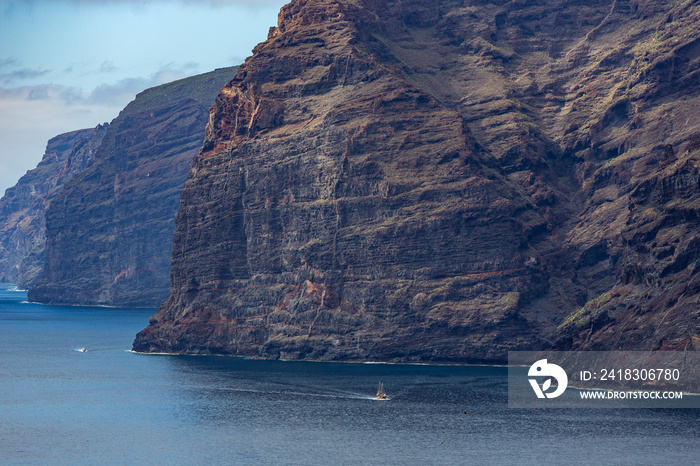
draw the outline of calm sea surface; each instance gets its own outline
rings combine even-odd
[[[47,306],[25,303],[26,294],[0,284],[0,464],[468,464],[700,464],[700,413],[696,410],[517,410],[507,408],[506,368],[307,363],[247,360],[235,358],[138,355],[128,352],[135,334],[147,325],[152,310]],[[392,400],[385,402],[371,400],[378,381],[383,381]],[[75,351],[84,345],[88,353]]]

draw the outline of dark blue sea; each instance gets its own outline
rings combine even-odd
[[[461,367],[316,363],[249,360],[236,358],[142,355],[128,352],[135,334],[146,326],[153,310],[88,307],[49,306],[26,303],[26,293],[0,284],[0,464],[120,464],[187,465],[236,464],[253,465],[276,464],[324,465],[331,464],[564,464],[685,465],[700,464],[700,413],[696,410],[519,410],[507,408],[507,370],[500,367]],[[372,400],[378,382],[382,380],[391,399],[385,402]],[[86,346],[88,353],[75,351]]]

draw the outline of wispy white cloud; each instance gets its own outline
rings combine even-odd
[[[84,91],[77,87],[49,84],[14,87],[0,87],[0,163],[0,197],[4,194],[4,190],[15,183],[25,172],[40,160],[45,148],[46,141],[59,134],[82,128],[91,127],[110,121],[140,92],[149,88],[191,75],[197,64],[192,61],[181,65],[169,63],[148,78],[126,78],[113,83],[99,86],[90,91]]]
[[[112,73],[118,70],[119,69],[115,65],[111,60],[108,60],[101,63],[99,70],[100,73]]]
[[[12,66],[16,66],[18,63],[16,59],[12,58],[7,58],[3,59],[0,59],[0,69]]]
[[[277,13],[286,0],[0,0],[0,193],[40,160],[47,140],[58,134],[112,120],[137,93],[153,86],[223,66],[240,64],[256,44],[265,39],[269,27],[276,22]]]
[[[85,95],[78,90],[57,86],[45,85],[43,86],[28,86],[17,88],[0,88],[0,156],[0,196],[4,195],[4,190],[15,183],[28,169],[33,168],[43,155],[46,143],[52,137],[73,130],[93,126],[113,119],[124,105],[91,102],[91,94]]]
[[[192,61],[180,66],[174,63],[168,64],[148,78],[125,78],[114,83],[101,85],[90,91],[85,91],[75,87],[51,84],[46,84],[16,87],[0,87],[0,109],[3,102],[8,100],[17,101],[21,100],[30,101],[52,101],[68,107],[85,106],[123,106],[134,98],[136,94],[146,89],[183,78],[192,75],[191,71],[198,65]]]
[[[252,7],[258,6],[263,7],[280,4],[279,0],[58,0],[67,3],[71,3],[89,5],[118,4],[130,4],[141,5],[153,3],[201,4],[202,5],[221,6],[238,5]],[[16,8],[30,8],[36,3],[43,0],[0,0],[0,6],[6,6]]]
[[[47,70],[38,70],[27,68],[16,70],[6,73],[0,73],[0,84],[6,85],[14,83],[18,81],[37,78],[46,75],[51,71]]]

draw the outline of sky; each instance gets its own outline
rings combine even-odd
[[[41,159],[49,139],[60,134],[109,122],[142,90],[181,78],[242,63],[256,44],[265,40],[270,26],[276,25],[278,11],[289,0],[0,0],[0,196],[28,170],[34,168]]]

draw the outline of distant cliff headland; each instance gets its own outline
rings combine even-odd
[[[107,131],[108,125],[100,125],[95,128],[71,132],[57,136],[48,141],[46,151],[39,165],[22,177],[14,187],[8,189],[0,201],[0,281],[19,284],[24,290],[34,284],[43,270],[46,237],[45,232],[45,213],[51,201],[72,178],[86,168]]]
[[[175,215],[179,204],[179,192],[189,169],[189,164],[202,145],[204,124],[219,88],[235,74],[237,67],[232,67],[181,80],[144,91],[109,125],[59,136],[50,141],[44,158],[37,168],[29,172],[0,200],[0,276],[29,288],[30,300],[46,303],[156,306],[167,298]]]
[[[64,155],[101,134],[102,139],[81,157],[91,162],[55,188],[46,211],[46,248],[43,275],[30,289],[30,298],[44,302],[162,306],[134,342],[135,351],[298,359],[427,362],[503,362],[508,350],[546,349],[700,350],[700,103],[700,4],[649,0],[519,2],[294,0],[280,11],[279,24],[238,70],[226,69],[141,93],[109,127],[66,135],[47,149],[65,141]],[[0,273],[14,280],[3,260],[16,265],[40,254],[40,247],[14,256],[0,250]],[[13,220],[0,224],[0,244],[18,244],[18,231],[2,236]],[[23,212],[18,200],[9,211],[2,199],[0,212]]]

